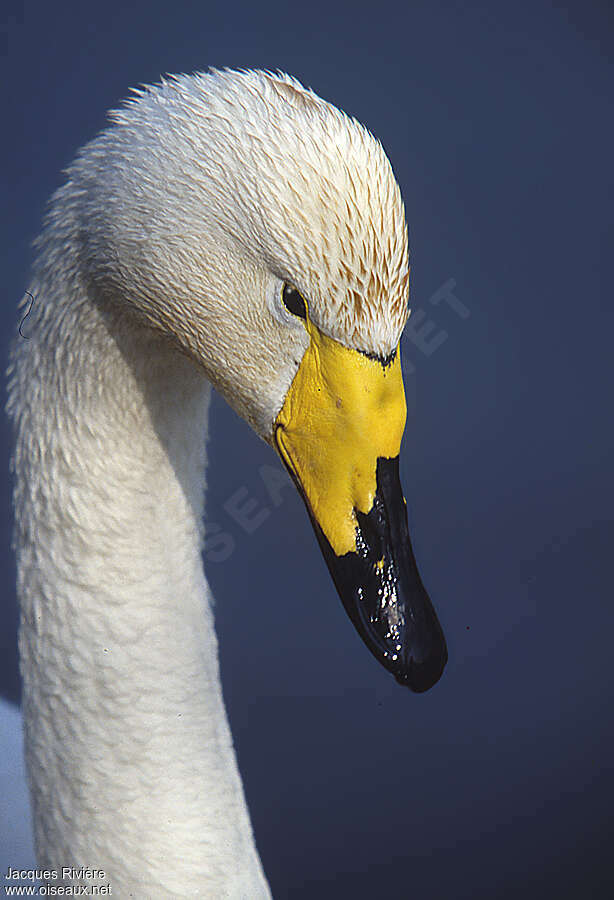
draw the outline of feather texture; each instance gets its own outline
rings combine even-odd
[[[307,346],[306,332],[281,305],[282,282],[295,284],[308,302],[311,319],[325,333],[350,347],[386,356],[397,345],[407,314],[407,234],[400,192],[382,147],[365,128],[288,76],[263,72],[214,71],[169,79],[137,91],[123,108],[111,114],[112,125],[80,151],[54,196],[39,240],[30,290],[37,300],[37,323],[29,341],[15,340],[10,370],[8,410],[15,426],[15,500],[26,750],[40,865],[53,867],[86,865],[106,870],[115,896],[260,898],[271,896],[256,851],[221,694],[210,594],[202,568],[204,451],[210,382],[266,441]]]

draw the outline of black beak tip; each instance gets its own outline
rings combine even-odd
[[[408,687],[413,693],[424,693],[434,686],[441,677],[448,659],[447,650],[444,643],[439,651],[418,663],[412,656],[401,671],[395,672],[395,679],[402,687]]]
[[[340,555],[336,554],[313,514],[308,501],[307,506],[317,538],[345,609],[358,632],[373,655],[395,678],[398,683],[416,693],[426,692],[440,679],[448,658],[445,638],[428,595],[420,579],[409,536],[406,510],[399,479],[399,459],[377,458],[377,490],[371,510],[366,514],[354,509],[357,522],[357,548]]]

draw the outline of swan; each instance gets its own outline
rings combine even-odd
[[[279,456],[300,492],[342,603],[369,650],[405,687],[423,692],[439,679],[448,656],[441,628],[418,573],[409,538],[397,464],[406,415],[399,342],[408,313],[408,244],[402,196],[383,148],[367,129],[283,72],[211,70],[205,73],[167,77],[155,86],[139,88],[111,118],[110,126],[80,151],[52,199],[40,237],[29,291],[36,300],[37,328],[28,341],[15,337],[10,366],[8,411],[16,434],[13,461],[25,747],[38,862],[50,884],[109,886],[118,897],[266,898],[271,895],[256,847],[222,697],[211,597],[202,562],[207,412],[212,385]]]

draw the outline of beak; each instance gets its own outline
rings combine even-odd
[[[324,334],[306,317],[310,343],[274,425],[275,446],[305,502],[322,552],[348,615],[371,652],[400,683],[419,693],[436,684],[448,659],[444,635],[418,572],[408,533],[407,511],[399,480],[399,453],[406,415],[399,346],[388,360],[376,359],[346,347]]]

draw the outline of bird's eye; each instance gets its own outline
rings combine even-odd
[[[289,283],[284,283],[282,290],[282,300],[287,310],[294,315],[304,319],[306,318],[306,304],[303,298],[297,289]]]

